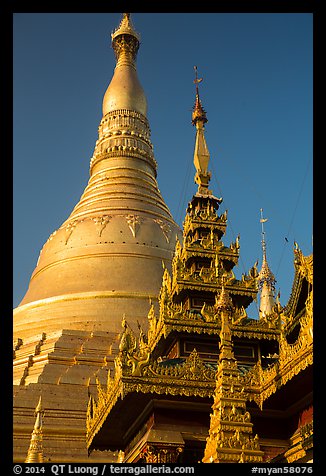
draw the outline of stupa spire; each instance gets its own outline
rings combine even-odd
[[[198,78],[197,66],[194,66],[195,72],[195,77],[194,82],[196,86],[196,96],[195,103],[192,114],[192,123],[196,128],[196,137],[194,153],[194,163],[196,170],[195,181],[198,185],[198,194],[203,195],[210,195],[213,193],[208,189],[208,185],[211,178],[211,174],[208,170],[208,166],[210,157],[204,133],[204,124],[208,122],[206,112],[203,107],[199,95],[199,84],[202,80],[202,78]]]
[[[28,463],[44,463],[43,450],[43,439],[42,426],[43,424],[42,419],[44,412],[42,404],[42,399],[40,395],[40,397],[37,406],[35,410],[36,422],[35,420],[34,428],[32,434],[29,448],[27,456],[25,462]]]
[[[140,36],[134,28],[131,20],[130,13],[124,13],[121,21],[119,25],[111,34],[112,46],[117,61],[113,77],[108,87],[103,99],[103,116],[113,111],[125,109],[135,111],[146,117],[147,111],[147,102],[145,94],[137,76],[136,65],[136,58],[140,43]]]
[[[268,219],[263,217],[263,210],[261,207],[260,211],[261,215],[260,221],[262,229],[262,250],[263,256],[261,269],[258,275],[258,280],[259,288],[261,292],[260,298],[259,315],[260,319],[264,318],[271,313],[275,304],[275,299],[274,295],[275,289],[275,284],[276,280],[272,272],[269,267],[267,259],[266,248],[266,244],[264,226]]]

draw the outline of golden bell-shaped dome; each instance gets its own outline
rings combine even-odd
[[[115,332],[120,331],[122,314],[125,314],[131,324],[138,321],[146,326],[149,300],[157,301],[163,273],[162,261],[169,268],[172,258],[177,234],[181,239],[181,233],[161,195],[156,179],[156,163],[150,138],[150,130],[146,115],[146,98],[138,80],[134,60],[139,44],[139,37],[132,27],[128,14],[124,14],[121,24],[112,35],[112,41],[117,60],[117,65],[111,82],[103,100],[103,116],[99,128],[99,134],[91,160],[89,181],[79,201],[68,218],[48,239],[41,251],[37,265],[32,275],[27,293],[14,312],[14,334],[20,338],[30,338],[43,332],[54,332],[60,329],[95,330]]]

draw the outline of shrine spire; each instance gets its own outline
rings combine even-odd
[[[33,431],[31,437],[30,445],[29,448],[25,463],[44,463],[43,450],[43,439],[42,426],[43,424],[42,419],[44,412],[42,405],[42,399],[40,395],[40,397],[37,406],[35,410],[35,414],[36,418]]]
[[[196,96],[195,103],[192,114],[192,123],[196,128],[196,137],[194,153],[194,163],[196,170],[195,181],[198,185],[198,194],[206,196],[213,193],[208,189],[208,185],[211,178],[211,172],[208,171],[208,167],[210,156],[206,142],[204,132],[204,124],[208,122],[206,112],[203,107],[199,95],[199,83],[202,82],[202,78],[198,78],[197,66],[194,66],[195,74],[194,82],[196,87]]]
[[[261,215],[260,221],[262,230],[262,250],[263,256],[261,269],[258,275],[258,282],[259,288],[261,292],[260,298],[259,315],[260,319],[266,318],[264,317],[270,314],[275,304],[275,300],[274,296],[276,280],[272,272],[269,267],[267,260],[265,235],[264,226],[268,219],[263,217],[263,210],[261,207],[260,211]]]

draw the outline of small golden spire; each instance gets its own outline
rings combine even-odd
[[[194,154],[194,164],[196,169],[195,180],[198,185],[198,194],[203,195],[210,195],[213,193],[208,189],[208,185],[211,178],[211,174],[208,170],[208,167],[210,156],[206,142],[204,132],[204,125],[207,121],[206,113],[202,106],[200,98],[198,85],[202,80],[202,78],[198,78],[197,66],[194,66],[195,72],[195,78],[194,82],[196,86],[196,99],[192,114],[192,123],[196,128],[196,138]]]
[[[41,395],[35,410],[36,421],[35,422],[33,432],[32,432],[30,444],[25,463],[44,463],[43,452],[43,437],[42,426],[43,424],[42,419],[44,412],[42,405],[42,400]]]
[[[203,78],[198,78],[198,71],[197,66],[194,66],[195,73],[195,77],[194,82],[196,86],[196,97],[195,104],[193,108],[192,119],[192,125],[196,125],[197,121],[201,121],[204,125],[204,123],[208,122],[206,115],[206,112],[203,107],[199,96],[199,91],[198,84],[203,81]]]
[[[266,282],[268,283],[270,287],[274,289],[274,287],[276,280],[272,272],[269,267],[267,260],[266,249],[266,243],[265,236],[264,225],[268,220],[269,219],[263,217],[263,210],[261,207],[260,211],[261,215],[260,221],[262,229],[262,246],[263,256],[262,267],[260,272],[258,276],[259,281],[259,285],[262,286],[263,283]]]
[[[263,217],[263,210],[261,207],[260,211],[261,215],[260,221],[262,229],[262,247],[263,255],[262,266],[260,271],[258,275],[258,285],[261,292],[260,299],[259,314],[260,318],[264,318],[267,315],[271,313],[275,304],[274,292],[275,290],[275,284],[276,280],[272,272],[269,267],[267,260],[265,235],[264,226],[268,219]]]

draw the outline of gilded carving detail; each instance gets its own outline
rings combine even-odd
[[[295,258],[294,263],[299,273],[306,278],[309,283],[312,284],[313,282],[313,259],[312,255],[306,256],[304,256],[302,252],[299,248],[296,242],[295,245],[294,252]]]
[[[107,215],[103,215],[101,216],[92,218],[92,219],[95,224],[96,225],[99,236],[101,236],[103,231],[107,225],[110,221],[112,217],[113,216]]]
[[[74,230],[79,222],[78,220],[74,220],[70,222],[65,226],[65,244],[67,244]]]
[[[90,161],[90,168],[91,172],[95,164],[102,160],[113,157],[125,156],[142,158],[146,160],[152,165],[155,170],[157,169],[157,163],[154,157],[153,147],[150,138],[150,129],[149,124],[145,116],[135,111],[124,109],[119,109],[109,112],[103,117],[99,126],[99,135],[93,155]]]
[[[164,362],[159,362],[155,361],[153,364],[149,365],[144,368],[143,375],[149,377],[165,377],[179,380],[196,381],[200,380],[205,381],[210,381],[215,379],[215,370],[204,364],[196,350],[194,349],[184,363],[176,365],[166,366],[165,367]]]
[[[155,221],[160,227],[164,235],[167,242],[168,243],[170,242],[171,228],[169,224],[160,219],[154,219],[154,223]]]
[[[183,450],[183,446],[178,445],[156,444],[146,444],[144,448],[141,450],[140,455],[141,458],[144,458],[146,463],[166,464],[171,463],[176,463],[178,458],[180,454]]]
[[[295,326],[300,316],[297,315],[296,308],[298,300],[299,298],[304,280],[308,283],[308,294],[304,312],[308,313],[312,316],[313,292],[313,255],[305,256],[303,254],[295,242],[294,256],[295,274],[291,294],[287,305],[282,312],[282,320],[289,330]]]
[[[160,309],[159,317],[155,317],[155,323],[151,327],[151,342],[157,342],[161,335],[167,336],[173,330],[177,330],[180,332],[194,332],[200,334],[219,334],[221,323],[220,313],[216,309],[216,305],[210,306],[205,303],[200,311],[192,311],[184,308],[182,304],[177,304],[172,302],[167,298],[168,292],[165,285],[161,290]],[[233,309],[232,320],[232,333],[238,337],[250,336],[250,338],[263,339],[278,339],[280,331],[277,322],[262,322],[252,319],[248,319],[245,309],[243,307]],[[165,282],[170,284],[171,278],[166,270],[165,278]],[[153,308],[151,316],[155,315]],[[154,323],[153,316],[150,321]]]
[[[132,214],[130,214],[126,216],[126,220],[130,230],[131,230],[133,237],[136,237],[136,235],[139,229],[139,227],[143,220],[140,216]]]
[[[191,202],[188,207],[188,212],[183,223],[184,233],[186,235],[195,228],[193,227],[204,224],[210,226],[214,225],[225,232],[227,220],[227,210],[219,217],[217,214],[211,201],[208,201],[206,207],[202,208],[199,206],[194,206]]]

